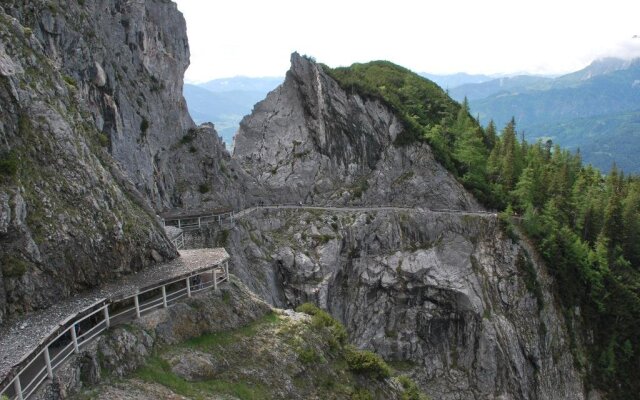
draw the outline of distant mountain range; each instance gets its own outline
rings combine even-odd
[[[468,84],[477,84],[493,80],[500,76],[494,75],[471,74],[463,73],[458,73],[446,75],[434,74],[424,72],[419,74],[420,75],[436,83],[442,88],[446,90]]]
[[[640,173],[640,160],[637,156],[640,146],[640,59],[626,60],[606,58],[594,62],[582,70],[555,78],[525,75],[495,79],[479,83],[465,84],[449,90],[449,94],[455,99],[461,101],[467,96],[473,114],[478,116],[484,125],[492,118],[499,128],[503,126],[514,116],[519,130],[525,133],[527,140],[550,139],[564,147],[575,150],[580,149],[583,159],[604,171],[608,171],[614,162],[627,172]]]
[[[584,69],[558,77],[528,75],[506,76],[475,75],[462,73],[443,75],[424,73],[420,74],[448,90],[450,96],[459,101],[468,98],[471,110],[485,125],[492,118],[500,129],[514,116],[520,133],[524,133],[529,142],[550,139],[564,147],[575,150],[580,149],[583,159],[604,171],[608,171],[614,161],[626,172],[640,173],[640,158],[636,155],[640,150],[640,59],[628,60],[606,58],[595,61]],[[213,122],[229,148],[233,146],[233,137],[243,116],[249,114],[255,104],[265,98],[268,92],[276,88],[284,79],[280,77],[252,78],[235,77],[215,80],[196,85],[186,84],[183,90],[190,112],[196,123]]]
[[[272,77],[260,78],[236,77],[214,80],[200,84],[184,84],[184,95],[187,102],[190,114],[196,123],[213,122],[229,149],[233,147],[233,137],[237,130],[240,122],[243,117],[251,112],[254,105],[265,98],[268,93],[279,85],[285,79]]]

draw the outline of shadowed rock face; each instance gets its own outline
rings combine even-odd
[[[260,296],[281,307],[294,307],[309,300],[328,310],[346,325],[351,340],[361,347],[373,349],[388,360],[408,362],[411,375],[433,399],[585,399],[580,373],[575,367],[561,310],[557,307],[552,290],[553,282],[526,243],[514,243],[502,233],[495,217],[398,211],[357,212],[259,211],[242,218],[227,238],[235,274]],[[200,235],[190,240],[202,239]]]
[[[257,192],[248,188],[251,181],[230,156],[212,125],[195,126],[188,114],[182,94],[182,76],[189,63],[185,21],[173,2],[163,0],[70,2],[53,0],[18,1],[7,0],[0,9],[0,26],[2,37],[0,48],[0,161],[9,166],[0,173],[0,324],[7,314],[45,308],[55,300],[98,285],[115,276],[138,271],[156,262],[175,257],[177,253],[156,221],[155,211],[172,207],[243,206],[245,192]]]
[[[81,290],[98,285],[112,277],[140,270],[153,263],[175,257],[177,253],[154,218],[154,214],[144,199],[103,147],[100,132],[91,122],[78,81],[62,73],[55,59],[48,56],[45,39],[0,9],[0,31],[2,35],[0,79],[0,111],[2,115],[0,127],[0,157],[3,167],[0,176],[0,303],[0,322],[9,314],[45,308],[59,299],[68,297]],[[30,2],[21,16],[57,38],[61,35],[59,28],[47,15],[52,12],[49,8],[26,12],[37,7],[37,2]]]
[[[378,101],[347,93],[315,63],[294,53],[291,59],[291,67],[283,84],[268,95],[266,99],[255,106],[252,114],[243,119],[235,141],[234,156],[248,173],[264,186],[270,201],[276,203],[304,202],[319,204],[376,204],[417,205],[434,208],[478,209],[478,204],[447,171],[436,162],[428,145],[395,146],[394,141],[404,127],[392,112]]]
[[[37,0],[25,5],[23,1],[6,1],[5,11],[30,30],[44,57],[73,84],[86,112],[84,122],[93,126],[100,133],[111,154],[138,189],[156,210],[178,207],[193,207],[208,203],[238,206],[240,202],[236,186],[243,187],[244,178],[241,169],[235,167],[212,125],[207,125],[197,129],[189,114],[182,93],[184,73],[189,64],[189,51],[184,18],[173,2],[161,0],[138,1],[124,0],[104,0],[76,2]]]

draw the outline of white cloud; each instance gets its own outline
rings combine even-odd
[[[477,73],[511,73],[515,72],[560,73],[579,69],[595,58],[606,55],[640,56],[640,39],[630,40],[639,29],[640,2],[625,0],[609,0],[605,2],[566,0],[511,1],[507,0],[430,1],[326,0],[322,2],[237,0],[229,1],[176,0],[187,21],[192,58],[186,78],[192,82],[237,75],[258,76],[281,76],[288,70],[290,53],[295,51],[314,56],[317,60],[333,66],[380,59],[387,59],[417,71],[448,73],[463,71]]]

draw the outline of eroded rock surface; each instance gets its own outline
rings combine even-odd
[[[409,363],[412,375],[426,392],[439,399],[585,399],[580,372],[575,367],[563,318],[552,293],[552,281],[526,242],[515,243],[503,234],[494,216],[449,214],[424,211],[332,212],[264,211],[241,219],[228,237],[234,272],[258,294],[278,305],[288,307],[311,301],[325,308],[345,324],[353,341],[361,347],[373,349],[387,359]]]
[[[276,204],[297,203],[332,204],[419,205],[432,208],[479,209],[478,204],[446,170],[436,162],[429,146],[422,144],[399,146],[393,143],[403,129],[401,122],[390,109],[377,101],[346,92],[315,63],[294,53],[291,58],[291,68],[287,73],[285,82],[254,107],[253,113],[243,119],[235,139],[234,156],[246,171],[268,190],[263,200]]]
[[[176,257],[177,253],[164,234],[147,202],[102,146],[100,131],[90,123],[83,96],[75,81],[64,73],[48,54],[47,45],[35,31],[0,9],[0,33],[3,42],[2,55],[4,67],[0,79],[0,106],[2,117],[0,125],[0,159],[3,165],[0,175],[0,323],[9,315],[48,307],[54,302],[118,276],[141,270],[155,262]],[[40,10],[38,14],[19,14],[29,23],[41,22],[40,30],[59,36],[58,25],[49,18],[51,11]],[[38,2],[20,3],[26,10],[37,6]],[[12,7],[5,2],[4,7]]]

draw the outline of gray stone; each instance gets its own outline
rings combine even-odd
[[[96,60],[90,70],[91,77],[92,81],[96,86],[101,87],[105,86],[107,82],[107,77],[105,72],[101,65]]]
[[[175,258],[178,254],[156,219],[147,198],[138,191],[154,185],[153,179],[138,188],[124,175],[134,167],[117,161],[103,148],[109,143],[113,149],[120,143],[115,136],[109,138],[110,132],[126,126],[130,131],[120,130],[121,135],[131,135],[132,125],[136,124],[136,134],[140,131],[140,117],[130,108],[151,89],[136,88],[135,81],[151,78],[141,68],[142,50],[129,48],[123,33],[122,12],[129,13],[115,3],[88,2],[84,7],[76,2],[65,4],[64,14],[44,1],[6,3],[0,9],[0,72],[5,82],[0,89],[0,107],[1,111],[0,143],[17,158],[19,170],[14,177],[0,181],[0,261],[14,267],[4,270],[0,287],[0,324],[13,315],[46,308],[55,302],[124,274],[140,271],[156,262]],[[141,26],[155,26],[153,21],[161,22],[163,13],[180,28],[181,17],[172,2],[129,2],[126,8],[138,9]],[[178,101],[167,107],[159,94],[141,105],[176,121],[190,120]],[[143,162],[147,153],[132,146],[128,150]],[[167,35],[167,41],[179,40],[175,47],[184,55],[184,47],[176,35]],[[129,71],[118,84],[114,68]]]
[[[213,379],[218,373],[224,369],[222,364],[215,365],[207,355],[200,352],[191,351],[177,354],[173,359],[169,360],[171,367],[171,371],[178,376],[188,381],[197,381]]]
[[[99,383],[101,379],[101,375],[99,362],[97,357],[89,352],[86,352],[81,356],[79,358],[80,378],[83,383],[89,385],[95,385]]]
[[[348,204],[421,206],[430,208],[479,209],[479,205],[463,188],[452,175],[436,162],[430,148],[425,143],[406,146],[395,145],[394,141],[403,129],[401,122],[391,110],[378,101],[364,98],[345,91],[315,63],[294,53],[291,58],[291,67],[286,76],[285,82],[254,107],[252,114],[243,119],[235,139],[234,156],[246,171],[264,187],[266,202],[276,204],[303,203],[344,205]]]
[[[584,399],[583,382],[569,349],[569,338],[561,311],[554,300],[553,285],[545,266],[536,261],[535,252],[523,241],[516,245],[501,232],[497,219],[491,215],[463,215],[432,213],[428,211],[379,211],[346,213],[291,211],[259,211],[242,218],[232,232],[228,249],[232,255],[233,271],[257,293],[282,307],[294,307],[308,300],[320,304],[346,325],[350,337],[358,346],[375,350],[386,359],[412,362],[411,375],[433,399]],[[542,290],[543,308],[539,309],[536,295],[527,290],[525,273],[518,265],[519,257],[530,258]],[[333,222],[340,228],[333,232],[335,239],[323,243],[308,232],[320,232]],[[259,231],[261,244],[257,253],[242,244],[252,241]]]
[[[148,333],[141,329],[137,328],[132,329],[120,328],[116,328],[100,339],[98,346],[98,351],[99,357],[102,361],[102,366],[110,371],[115,376],[122,377],[134,371],[141,366],[149,355],[154,345],[154,340]]]

